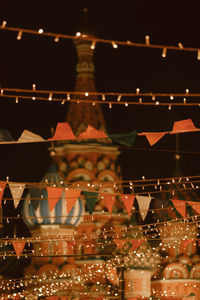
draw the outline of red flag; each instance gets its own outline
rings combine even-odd
[[[194,210],[200,214],[200,202],[187,201],[187,202]]]
[[[171,133],[172,134],[183,131],[196,131],[199,129],[195,127],[191,119],[185,119],[187,120],[183,120],[175,122],[174,123],[173,129]]]
[[[21,253],[22,253],[26,242],[18,241],[19,242],[13,241],[12,244],[16,253],[17,257],[20,257]]]
[[[133,246],[132,247],[133,250],[135,250],[144,243],[144,240],[142,239],[135,239],[131,241]]]
[[[3,195],[6,184],[6,182],[4,181],[0,181],[0,208],[1,206],[1,202]]]
[[[75,204],[77,200],[80,195],[81,191],[79,190],[71,189],[69,189],[65,191],[66,199],[66,203],[67,211],[69,214],[71,210]]]
[[[53,137],[47,140],[59,140],[72,139],[76,139],[76,138],[70,126],[67,122],[59,122],[57,125],[56,130]]]
[[[135,197],[135,195],[129,194],[123,194],[122,193],[121,198],[127,210],[129,217],[131,214],[131,212],[133,204]]]
[[[108,137],[106,133],[104,131],[95,129],[95,128],[90,125],[89,124],[86,131],[81,133],[78,138],[85,139],[91,138],[93,139],[102,138],[106,138]]]
[[[63,192],[63,188],[57,187],[47,187],[48,197],[49,209],[51,212],[54,208],[56,204],[60,198]]]
[[[127,241],[128,240],[114,239],[114,241],[117,246],[117,247],[121,249]]]
[[[172,199],[173,204],[178,212],[185,218],[186,216],[186,205],[185,201],[177,200],[173,199],[175,200]]]
[[[158,142],[166,133],[164,132],[157,132],[147,133],[148,132],[144,133],[141,135],[145,135],[148,141],[151,146]]]
[[[104,204],[107,208],[110,213],[111,215],[112,213],[112,208],[114,204],[116,197],[116,195],[112,193],[100,193],[100,197],[103,198]]]

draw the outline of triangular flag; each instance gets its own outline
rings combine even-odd
[[[127,241],[127,240],[118,239],[114,239],[114,241],[118,248],[121,249]]]
[[[158,142],[166,133],[166,132],[145,132],[137,135],[145,135],[148,141],[151,146]]]
[[[17,208],[18,205],[21,199],[25,186],[26,185],[22,183],[10,182],[9,181],[9,186],[13,199],[15,208]]]
[[[18,142],[29,142],[44,141],[44,139],[40,136],[28,130],[24,130],[18,140]]]
[[[150,203],[152,198],[150,196],[146,196],[136,195],[137,200],[139,207],[140,212],[143,222],[144,220],[145,219],[148,212]]]
[[[200,202],[187,201],[187,202],[194,210],[200,214]]]
[[[71,210],[75,204],[77,200],[80,195],[81,191],[79,190],[71,189],[69,189],[65,191],[66,199],[66,203],[67,211],[69,214]]]
[[[171,202],[172,200],[173,204],[178,212],[185,218],[186,216],[186,202],[184,201],[172,199]]]
[[[135,240],[131,240],[132,244],[132,248],[130,249],[136,250],[138,250],[136,249],[144,243],[144,240],[142,239],[133,239]]]
[[[87,207],[88,208],[88,212],[91,214],[92,214],[97,200],[98,194],[98,192],[87,191],[83,191],[83,194],[85,198]]]
[[[57,187],[47,187],[48,197],[49,209],[51,212],[54,208],[56,204],[60,198],[63,192],[63,188]]]
[[[56,130],[53,137],[47,140],[59,140],[72,139],[76,139],[76,138],[70,126],[67,122],[59,122],[57,125]]]
[[[38,207],[40,203],[40,201],[43,197],[43,196],[45,193],[45,189],[43,188],[39,189],[41,188],[29,188],[29,190],[31,198],[31,202],[35,210],[37,210]]]
[[[17,257],[20,257],[21,253],[22,253],[26,242],[19,241],[15,242],[17,241],[13,241],[12,244],[16,253]]]
[[[174,122],[174,125],[171,133],[169,134],[172,134],[183,131],[196,131],[199,129],[195,127],[191,119],[185,119],[187,120],[183,120]]]
[[[187,239],[185,240],[181,240],[181,247],[182,245],[185,249],[189,244],[194,242],[195,241],[191,239]]]
[[[131,214],[131,212],[133,204],[135,197],[135,195],[129,194],[123,194],[122,193],[121,198],[127,210],[129,217]]]
[[[128,133],[120,134],[110,134],[109,136],[113,141],[126,146],[132,146],[134,142],[137,135],[137,131],[135,130],[132,131]]]
[[[98,130],[93,127],[90,125],[88,125],[87,130],[81,133],[81,134],[77,137],[81,139],[85,139],[92,138],[90,139],[106,138],[108,137],[106,133],[102,130]]]
[[[116,197],[116,195],[112,193],[100,193],[100,197],[103,199],[104,203],[104,204],[107,208],[110,213],[111,215],[112,213],[112,208],[114,204]]]
[[[4,181],[0,181],[0,208],[1,206],[1,202],[3,195],[6,184],[6,182]]]

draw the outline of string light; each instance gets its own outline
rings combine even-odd
[[[50,93],[49,96],[48,100],[51,101],[52,101],[52,93]]]
[[[90,95],[89,94],[88,92],[85,92],[85,95],[86,97]]]
[[[93,51],[94,50],[96,46],[96,41],[92,41],[92,43],[90,47]]]
[[[183,103],[186,104],[186,98],[183,98]]]
[[[32,87],[32,88],[35,92],[36,88],[36,84],[33,84]]]
[[[136,90],[136,94],[139,94],[140,93],[140,89],[138,87]]]
[[[102,101],[105,101],[106,100],[105,95],[106,94],[102,94]]]
[[[122,96],[120,95],[118,95],[117,100],[119,103],[120,101]]]
[[[142,101],[142,98],[139,98],[139,102],[141,105]]]
[[[16,103],[20,102],[19,101],[18,97],[16,97],[15,102]]]
[[[148,47],[150,44],[150,39],[149,35],[146,35],[145,38],[145,42]]]
[[[3,89],[1,89],[0,94],[1,95],[3,95],[4,92]]]
[[[21,40],[23,32],[21,31],[20,30],[17,36],[17,40]]]
[[[32,100],[35,101],[36,99],[36,97],[32,97]]]
[[[1,27],[1,28],[5,28],[7,24],[7,21],[3,21]]]
[[[70,100],[70,93],[67,93],[67,100]]]
[[[186,89],[186,94],[189,94],[189,89]]]
[[[43,34],[44,31],[41,27],[38,31],[39,34]]]
[[[162,55],[163,59],[164,58],[166,57],[167,49],[167,48],[163,48]]]
[[[111,110],[112,106],[112,103],[109,103],[109,107]]]
[[[125,106],[128,107],[128,103],[126,101]]]
[[[61,104],[64,105],[65,104],[65,100],[62,100]]]
[[[169,110],[171,110],[171,103],[168,107]]]
[[[180,49],[183,49],[184,48],[182,43],[179,42],[178,45]]]
[[[76,35],[76,37],[80,37],[81,36],[81,32],[77,32]]]
[[[118,44],[117,46],[116,42],[112,41],[112,44],[113,48],[116,48],[114,49],[118,48]]]
[[[170,96],[170,100],[174,100],[174,97],[172,96]]]
[[[57,35],[54,39],[54,42],[59,42],[59,37]]]

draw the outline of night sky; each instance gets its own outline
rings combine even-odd
[[[199,8],[198,1],[168,1],[128,0],[118,1],[114,0],[90,1],[43,0],[29,1],[22,0],[18,1],[5,0],[0,3],[0,22],[6,20],[8,26],[18,27],[37,30],[42,27],[46,31],[73,35],[87,26],[88,30],[97,37],[101,38],[127,41],[144,42],[145,35],[149,35],[151,44],[175,45],[179,42],[186,46],[200,48],[199,29]],[[168,51],[167,57],[163,60],[160,50],[129,47],[120,47],[115,50],[110,45],[102,44],[97,44],[94,57],[97,92],[135,92],[136,87],[145,92],[184,92],[187,87],[191,93],[200,91],[199,75],[200,71],[200,64],[195,53],[176,51]],[[20,42],[16,38],[16,33],[0,31],[0,82],[2,87],[31,89],[34,82],[38,89],[73,90],[75,85],[75,68],[77,60],[75,46],[71,40],[61,40],[57,44],[50,38],[24,34]],[[171,130],[174,121],[191,118],[196,126],[200,128],[200,108],[179,108],[175,107],[170,111],[165,107],[148,107],[128,106],[130,107],[115,106],[111,109],[103,106],[108,129],[112,133],[123,133],[135,129],[139,132],[146,131],[162,131]],[[23,130],[27,129],[46,138],[51,137],[51,127],[55,127],[57,122],[65,120],[67,106],[51,103],[31,103],[22,99],[18,105],[12,101],[0,99],[0,128],[9,130],[15,140],[19,138]],[[175,136],[168,135],[151,148],[144,137],[137,137],[134,146],[145,150],[122,149],[121,161],[124,178],[129,179],[141,178],[144,174],[147,178],[167,177],[171,175],[174,167],[174,152],[156,151],[156,149],[167,150],[175,150]],[[8,175],[10,180],[23,181],[39,181],[46,171],[50,162],[46,145],[41,143],[36,145],[0,146],[1,164],[1,181]],[[195,175],[199,174],[200,165],[199,154],[186,154],[182,154],[181,167],[185,175]],[[180,134],[180,150],[200,152],[199,133]],[[83,17],[83,9],[86,5],[88,11],[86,24]]]

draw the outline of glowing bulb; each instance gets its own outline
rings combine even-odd
[[[118,95],[117,100],[119,103],[121,99],[121,95]]]
[[[125,106],[128,107],[128,103],[126,101]]]
[[[3,95],[3,90],[2,88],[0,94]]]
[[[95,106],[95,102],[93,102],[92,105]]]
[[[35,100],[37,98],[33,97],[32,96],[32,100]]]
[[[149,45],[150,43],[150,39],[149,35],[146,35],[145,38],[146,45]]]
[[[153,102],[155,100],[155,96],[153,94],[152,98]]]
[[[17,36],[17,40],[21,40],[23,32],[21,31],[20,30]]]
[[[183,49],[183,45],[180,41],[178,44],[178,45],[180,49]]]
[[[61,104],[64,105],[65,104],[65,100],[62,100]]]
[[[166,57],[167,49],[168,48],[163,48],[162,57],[165,58]]]
[[[169,110],[171,110],[171,103],[168,107]]]
[[[157,102],[154,104],[159,105],[159,101],[155,101]]]
[[[93,41],[90,47],[93,51],[94,50],[96,46],[96,41]]]
[[[57,35],[54,39],[54,42],[59,42],[59,37]]]
[[[7,21],[3,21],[1,27],[4,28],[6,27],[7,23]]]
[[[142,101],[142,98],[139,98],[139,102],[141,105]]]
[[[15,102],[18,103],[19,101],[18,102],[18,98],[17,96]]]
[[[82,36],[81,35],[81,32],[77,32],[76,35],[78,37]]]
[[[36,90],[36,84],[33,84],[32,87],[33,90]]]
[[[52,93],[50,93],[49,96],[48,100],[51,101],[52,101]]]
[[[112,106],[112,103],[109,103],[109,107],[111,110]]]
[[[183,98],[183,102],[185,105],[186,101],[186,98]]]
[[[200,50],[198,50],[197,55],[197,59],[200,60]]]
[[[43,32],[44,32],[42,28],[41,27],[38,31],[39,34],[43,34]]]
[[[189,89],[186,89],[186,94],[190,93],[189,92]]]
[[[102,101],[105,101],[106,99],[104,94],[102,94]]]
[[[173,100],[175,98],[172,96],[170,96],[170,100]]]
[[[113,40],[112,43],[113,48],[116,48],[114,49],[118,48],[118,46]]]
[[[68,92],[67,96],[67,100],[70,100],[70,94]]]
[[[89,94],[88,92],[85,92],[85,93],[86,98]]]
[[[136,94],[139,94],[140,92],[140,88],[137,88],[136,90]]]

